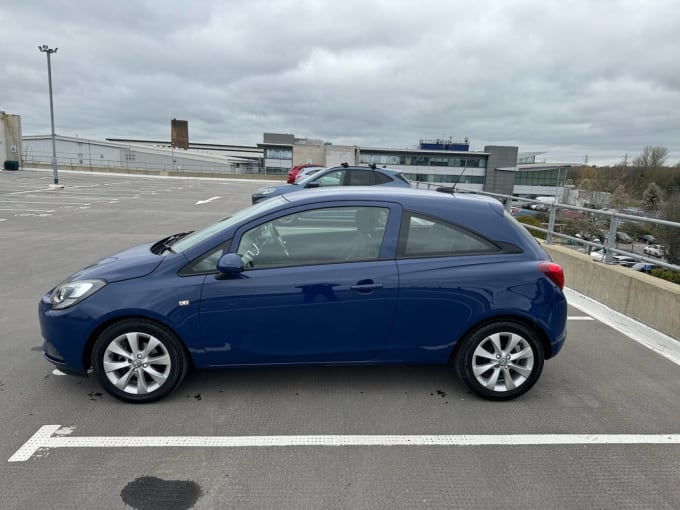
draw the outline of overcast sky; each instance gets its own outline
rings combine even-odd
[[[23,135],[50,134],[49,104],[46,55],[37,51],[39,43],[60,49],[51,57],[56,133],[87,138],[122,138],[169,139],[171,118],[188,120],[190,141],[253,145],[262,141],[263,132],[290,133],[340,144],[399,148],[414,147],[420,139],[469,137],[472,150],[482,150],[485,145],[518,145],[521,151],[546,151],[546,161],[611,164],[639,155],[645,145],[666,146],[670,152],[669,165],[680,161],[680,10],[674,0],[479,0],[464,2],[452,0],[290,0],[138,1],[8,0],[0,4],[0,110],[22,116]]]

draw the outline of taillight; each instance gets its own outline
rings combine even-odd
[[[564,275],[563,270],[561,266],[555,263],[549,262],[539,262],[538,266],[539,270],[544,273],[544,275],[557,285],[560,289],[564,289]]]

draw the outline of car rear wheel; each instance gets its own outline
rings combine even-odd
[[[522,324],[506,321],[484,325],[464,339],[455,362],[457,373],[466,386],[477,395],[492,400],[509,400],[523,394],[533,386],[541,374],[544,362],[544,352],[543,347],[535,332]]]
[[[186,374],[188,363],[183,347],[178,339],[167,329],[151,321],[132,319],[117,322],[105,329],[95,341],[92,356],[92,366],[95,377],[104,390],[120,400],[136,403],[146,403],[160,399],[177,387]]]

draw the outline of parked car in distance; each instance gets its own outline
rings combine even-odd
[[[527,216],[535,217],[536,216],[541,212],[539,211],[530,209],[526,209],[518,207],[512,207],[511,210],[511,215],[516,217]]]
[[[653,235],[647,234],[643,234],[645,235],[639,235],[638,240],[646,243],[647,244],[657,244],[657,239]]]
[[[626,233],[622,231],[617,231],[616,233],[615,240],[617,244],[621,243],[622,244],[633,244],[634,241],[633,238]],[[603,243],[605,243],[608,241],[609,233],[605,230],[601,230],[599,236]]]
[[[340,187],[301,191],[265,200],[201,230],[168,237],[117,253],[77,272],[46,293],[39,302],[39,316],[45,358],[66,374],[92,374],[105,391],[123,401],[141,403],[155,401],[174,391],[190,368],[358,364],[395,364],[448,365],[474,394],[493,400],[507,400],[523,394],[537,382],[546,360],[558,354],[565,340],[567,312],[562,268],[551,260],[534,238],[491,197],[376,186],[372,187]],[[291,226],[286,217],[316,215],[305,227]],[[341,225],[332,213],[327,223],[321,213],[343,212]]]
[[[652,245],[648,245],[643,248],[643,252],[648,255],[655,257],[660,258],[665,256],[665,250],[664,246],[657,244]]]
[[[602,239],[599,234],[585,231],[582,231],[575,234],[574,233],[574,237],[588,241],[596,242],[601,243]]]
[[[630,236],[626,233],[622,231],[617,231],[616,234],[616,241],[620,243],[627,244],[631,244],[634,242],[632,237]]]
[[[304,164],[299,164],[294,166],[289,170],[287,180],[287,184],[292,184],[296,181],[297,176],[303,169],[308,168],[314,167],[319,168],[323,168],[323,166],[311,163]]]
[[[326,168],[325,167],[319,166],[310,166],[300,170],[295,177],[294,183],[296,183]]]
[[[626,267],[630,267],[639,261],[638,260],[630,256],[614,254],[612,257],[612,264],[619,265]],[[591,258],[595,261],[604,262],[605,254],[603,250],[596,250],[591,252]]]
[[[659,267],[655,265],[650,263],[644,262],[639,262],[630,267],[633,269],[633,270],[650,274],[652,270]]]
[[[306,189],[334,186],[374,186],[411,187],[409,181],[405,179],[399,171],[386,168],[376,168],[375,165],[369,166],[355,166],[343,165],[343,166],[328,168],[318,172],[294,184],[271,185],[260,188],[253,193],[251,198],[253,204],[266,199],[286,193]]]

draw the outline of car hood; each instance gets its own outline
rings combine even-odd
[[[256,190],[254,194],[256,195],[260,194],[266,190],[275,190],[280,193],[284,193],[297,191],[303,188],[297,184],[291,184],[285,183],[287,184],[273,185],[265,186],[260,188]]]
[[[149,274],[155,270],[164,258],[159,255],[154,254],[149,250],[154,243],[147,243],[120,252],[102,259],[72,275],[67,281],[98,278],[103,279],[109,282],[138,278]]]

